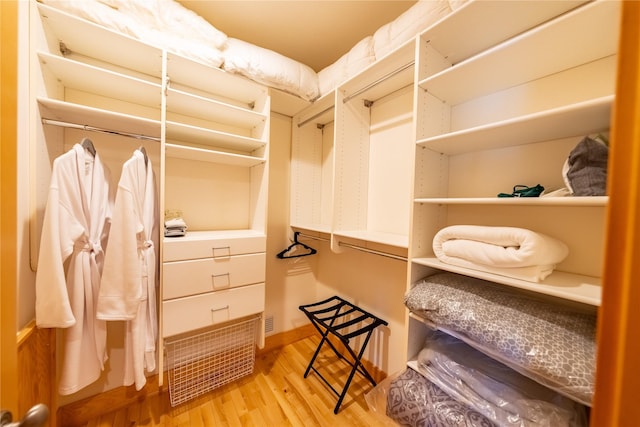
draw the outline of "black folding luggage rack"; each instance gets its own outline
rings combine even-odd
[[[320,342],[304,374],[305,379],[312,369],[339,398],[333,413],[337,414],[354,376],[357,370],[375,386],[376,382],[363,365],[361,360],[373,331],[380,325],[388,325],[387,322],[367,312],[337,296],[333,296],[322,301],[306,305],[302,305],[298,308],[305,313],[322,337]],[[350,365],[352,369],[342,390],[339,392],[313,365],[325,342],[329,345],[336,355]],[[330,340],[330,335],[336,337],[344,346],[353,359],[353,362],[341,354]],[[361,336],[365,335],[359,349],[353,349],[349,344],[351,339]]]

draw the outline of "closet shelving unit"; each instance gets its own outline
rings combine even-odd
[[[264,309],[264,293],[266,237],[266,201],[270,103],[267,89],[259,85],[168,52],[166,95],[165,193],[167,209],[180,209],[189,228],[186,237],[164,238],[164,302],[163,331],[165,338],[228,321],[261,313]],[[190,277],[191,284],[184,286],[184,277]],[[264,336],[260,333],[259,342],[263,345]]]
[[[296,115],[293,121],[291,227],[306,234],[330,240],[333,252],[342,252],[344,245],[406,259],[409,229],[408,218],[411,202],[410,190],[413,149],[412,128],[412,90],[414,82],[414,43],[408,43],[368,68]]]
[[[334,134],[335,100],[335,92],[331,92],[319,99],[296,115],[293,120],[292,129],[291,182],[292,201],[290,207],[290,223],[293,228],[310,235],[327,237],[332,231],[333,207]]]
[[[408,247],[411,175],[413,156],[411,132],[412,126],[413,89],[415,72],[415,43],[409,42],[372,65],[356,76],[339,86],[336,92],[336,119],[335,133],[336,145],[332,250],[340,252],[343,243],[381,249],[399,255],[405,255]]]
[[[31,159],[32,164],[30,197],[31,215],[35,220],[30,222],[31,268],[36,271],[42,214],[47,195],[52,161],[74,143],[73,129],[95,129],[104,133],[132,135],[140,139],[136,144],[143,145],[157,158],[162,130],[160,107],[162,76],[162,53],[159,49],[143,44],[123,35],[115,33],[55,9],[34,2],[32,13],[32,25],[30,90],[35,100],[30,106],[31,128],[37,130],[36,143],[32,144]],[[107,147],[103,147],[103,160],[111,161]],[[123,152],[117,162],[123,162],[128,154]],[[123,46],[122,53],[112,47]]]
[[[118,141],[112,145],[106,142],[96,148],[117,170],[137,146],[144,145],[153,163],[159,187],[160,209],[181,210],[189,228],[186,237],[160,239],[160,244],[159,373],[166,368],[163,354],[164,340],[198,334],[213,327],[218,335],[228,325],[252,319],[256,333],[250,336],[262,347],[264,341],[263,322],[266,237],[266,214],[270,104],[268,88],[110,30],[46,5],[33,2],[32,63],[40,73],[32,73],[31,92],[35,94],[31,115],[36,137],[32,154],[36,167],[32,192],[32,217],[36,217],[46,200],[51,162],[75,141],[65,128],[74,127],[82,131],[100,129]],[[40,221],[34,221],[31,234],[32,254],[38,254]],[[37,259],[32,255],[32,266],[36,269]]]
[[[600,303],[604,216],[608,200],[607,196],[588,197],[497,198],[497,192],[509,192],[515,184],[544,185],[549,191],[563,187],[562,166],[570,151],[585,135],[608,132],[612,104],[614,100],[619,2],[595,1],[565,4],[566,10],[551,9],[559,5],[551,2],[502,2],[499,7],[514,7],[513,13],[505,15],[522,24],[515,28],[509,23],[497,23],[493,26],[467,19],[467,13],[473,11],[476,16],[487,2],[472,2],[420,35],[418,42],[418,80],[416,86],[416,147],[409,286],[434,271],[444,270],[487,280],[594,310]],[[433,253],[432,244],[434,234],[443,227],[455,224],[499,225],[529,228],[558,238],[569,246],[570,254],[545,281],[535,283],[448,265],[438,260]],[[423,345],[426,327],[413,315],[409,322],[408,357],[413,357]],[[467,28],[471,34],[469,38],[459,39],[460,49],[445,35],[456,28]],[[540,9],[546,19],[528,23],[523,4]],[[492,28],[492,39],[481,37],[485,28]],[[445,45],[438,40],[449,40]]]

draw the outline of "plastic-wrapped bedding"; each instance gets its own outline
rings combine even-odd
[[[224,51],[224,63],[223,68],[227,71],[243,75],[255,81],[296,95],[308,101],[315,100],[319,95],[318,76],[310,67],[273,51],[233,38],[228,38],[226,47]]]
[[[436,385],[412,369],[408,369],[391,376],[380,382],[375,388],[365,395],[365,399],[369,408],[387,426],[427,427],[493,427],[497,425],[477,411],[452,398]]]
[[[405,296],[405,304],[410,311],[433,323],[436,328],[456,337],[523,374],[585,405],[590,405],[594,394],[596,344],[595,339],[596,313],[579,307],[573,307],[553,301],[540,299],[491,282],[451,273],[438,273],[417,282]]]
[[[428,336],[425,347],[418,355],[417,370],[453,398],[479,412],[500,426],[511,427],[580,427],[588,425],[585,407],[528,378],[461,341],[442,332],[432,331]]]

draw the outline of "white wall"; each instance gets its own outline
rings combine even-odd
[[[399,371],[406,365],[406,313],[403,301],[406,283],[407,263],[403,261],[346,248],[340,255],[329,251],[328,243],[319,248],[318,274],[318,301],[333,295],[338,295],[388,322],[388,327],[379,327],[368,346],[364,358],[375,364],[378,368],[389,374]]]
[[[273,329],[267,335],[291,330],[309,323],[298,306],[316,300],[316,283],[315,272],[317,268],[318,256],[313,256],[285,259],[278,259],[276,255],[291,244],[292,232],[289,226],[289,205],[291,137],[291,118],[272,112],[271,123],[269,170],[269,189],[267,223],[266,301],[265,313],[266,317],[273,316]]]

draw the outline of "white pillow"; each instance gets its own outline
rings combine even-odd
[[[259,83],[286,91],[309,101],[315,100],[319,96],[318,77],[314,70],[299,62],[271,50],[263,48],[241,40],[229,37],[227,43],[227,47],[223,50],[224,58],[223,70],[243,75]]]
[[[203,18],[191,10],[186,8],[174,0],[99,0],[100,2],[125,15],[132,17],[144,27],[178,36],[186,40],[193,40],[208,44],[217,49],[221,49],[225,46],[227,38],[226,34],[216,28]]]
[[[449,4],[449,0],[421,0],[394,20],[380,27],[373,35],[374,42],[375,59],[379,59],[414,37],[434,23],[451,12],[451,8]]]
[[[137,38],[138,29],[139,25],[136,20],[117,11],[97,0],[40,0],[42,3],[107,28],[127,35],[132,37]]]
[[[319,71],[318,75],[320,94],[323,95],[331,91],[342,83],[360,72],[369,65],[375,61],[375,56],[373,46],[373,36],[367,36],[359,42],[348,52],[332,64]]]

